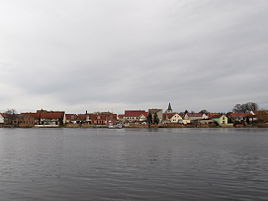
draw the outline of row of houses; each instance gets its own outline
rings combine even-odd
[[[186,112],[173,112],[170,102],[167,109],[164,113],[162,109],[149,109],[148,111],[142,110],[125,110],[124,114],[116,114],[109,112],[104,112],[88,113],[86,110],[85,114],[67,114],[63,111],[49,111],[41,109],[33,113],[23,113],[19,114],[11,113],[0,113],[0,125],[12,125],[16,127],[59,127],[68,124],[79,124],[98,125],[121,124],[125,125],[134,124],[181,124],[185,125],[192,124],[214,124],[222,126],[245,124],[245,123],[250,124],[257,120],[257,116],[262,119],[263,122],[268,122],[268,111],[253,111],[249,113],[203,113],[201,112],[197,113],[185,111]]]

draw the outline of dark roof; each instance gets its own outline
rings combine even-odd
[[[125,112],[125,116],[128,117],[138,117],[142,115],[146,116],[147,118],[148,114],[148,113],[143,110],[126,110]]]
[[[190,117],[202,117],[204,115],[201,113],[188,113],[186,114]]]

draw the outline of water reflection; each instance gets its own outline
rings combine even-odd
[[[55,201],[68,200],[268,200],[268,188],[266,184],[268,180],[268,130],[264,129],[125,129],[118,130],[97,129],[0,129],[0,188],[2,200],[51,200]]]

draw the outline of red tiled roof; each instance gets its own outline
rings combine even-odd
[[[122,114],[119,114],[118,117],[120,119],[124,117],[126,115]]]
[[[175,115],[179,113],[163,113],[163,118],[165,119],[169,119],[173,117]]]
[[[40,118],[39,117],[39,114],[30,112],[28,113],[22,113],[20,114],[27,115],[34,117],[36,119]]]
[[[40,115],[39,117],[45,119],[59,119],[64,117],[64,112],[43,112],[45,113],[41,112],[43,113],[36,113]]]
[[[208,118],[212,118],[214,116],[222,114],[220,113],[208,113]]]
[[[21,113],[25,115],[26,114],[31,116],[35,118],[36,119],[42,118],[47,119],[59,119],[64,117],[65,112],[61,112],[47,111],[38,111],[35,113]]]
[[[251,114],[247,113],[231,113],[227,115],[230,117],[246,117],[253,116]]]
[[[128,117],[138,117],[142,115],[146,116],[147,117],[148,116],[148,112],[146,112],[143,110],[126,110],[125,112],[125,116]]]
[[[209,117],[211,119],[215,118],[219,118],[224,114],[222,114],[218,113],[220,114],[216,114]]]
[[[202,117],[204,115],[201,113],[188,113],[186,114],[190,117]]]
[[[104,113],[99,113],[91,114],[91,118],[92,120],[95,119],[102,120],[106,120],[117,119],[117,114],[115,114],[108,112],[102,112]]]
[[[67,120],[76,120],[77,119],[77,115],[75,114],[65,114]]]
[[[86,115],[84,114],[78,114],[77,116],[77,120],[83,121],[81,120],[86,120]]]

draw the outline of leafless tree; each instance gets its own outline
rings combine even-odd
[[[258,110],[258,105],[256,103],[252,102],[247,102],[249,103],[241,104],[236,104],[233,109],[233,112],[242,113],[249,113],[247,112]]]

